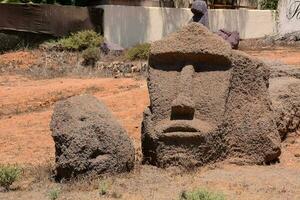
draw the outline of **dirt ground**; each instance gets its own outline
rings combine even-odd
[[[300,65],[300,55],[299,57],[300,48],[292,48],[282,47],[280,48],[269,49],[259,50],[246,50],[246,52],[255,57],[263,60],[267,62],[274,62],[291,65]]]
[[[129,135],[134,141],[137,152],[137,164],[141,156],[140,145],[140,133],[143,110],[149,103],[146,80],[139,78],[59,78],[41,80],[34,80],[24,76],[15,74],[0,74],[0,164],[17,164],[24,167],[24,176],[14,186],[15,190],[7,193],[0,193],[0,200],[49,199],[48,194],[54,188],[60,188],[60,199],[113,199],[117,198],[124,199],[132,199],[163,200],[178,199],[182,191],[200,187],[222,192],[226,195],[227,199],[238,199],[265,200],[269,199],[288,200],[300,200],[300,136],[296,134],[283,143],[283,152],[280,158],[280,163],[269,166],[238,166],[225,163],[220,163],[188,172],[173,168],[164,170],[149,166],[143,166],[138,163],[133,172],[111,177],[95,178],[91,180],[82,180],[77,182],[62,184],[55,183],[49,177],[51,169],[54,163],[54,146],[49,128],[53,106],[56,101],[84,93],[89,93],[104,101],[127,131]],[[277,49],[251,50],[246,52],[267,62],[276,62],[284,64],[300,66],[300,49],[276,48]],[[0,55],[0,63],[11,63],[25,69],[32,64],[36,58],[32,52],[18,52]],[[108,195],[99,197],[99,182],[105,182],[109,184]]]

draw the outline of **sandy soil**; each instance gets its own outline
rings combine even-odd
[[[46,170],[54,164],[54,144],[50,135],[49,125],[54,102],[75,95],[89,93],[104,101],[127,131],[135,143],[138,157],[140,157],[140,130],[143,110],[149,104],[146,81],[126,78],[103,78],[87,79],[61,78],[45,80],[34,80],[18,75],[0,75],[0,164],[16,163],[30,169],[30,175],[26,174],[25,178],[16,183],[18,190],[7,193],[0,193],[0,200],[31,199],[48,199],[47,195],[52,188],[60,187],[62,192],[59,199],[113,199],[115,194],[120,194],[122,199],[178,199],[180,192],[184,190],[188,190],[199,187],[203,187],[222,192],[230,199],[288,199],[295,200],[300,199],[300,136],[295,136],[286,141],[283,145],[283,153],[278,164],[270,166],[238,166],[221,163],[191,172],[182,172],[177,169],[162,170],[154,167],[138,165],[132,173],[101,179],[109,183],[109,195],[100,198],[98,192],[99,180],[86,181],[70,184],[58,184],[51,181],[46,177],[50,174],[39,173]],[[281,48],[276,50],[246,51],[252,55],[264,60],[300,66],[300,50]],[[20,67],[28,67],[35,56],[27,52],[19,52],[15,53],[0,55],[0,61],[20,63]],[[19,62],[13,60],[19,60],[20,55],[23,59]]]
[[[300,48],[292,48],[283,47],[279,48],[270,49],[258,50],[247,50],[246,52],[255,57],[269,62],[274,62],[291,65],[300,65]]]

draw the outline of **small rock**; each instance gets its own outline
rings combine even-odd
[[[123,53],[124,49],[124,48],[116,44],[107,42],[104,42],[101,46],[100,48],[103,53],[106,54],[111,54],[117,56],[121,55]]]
[[[275,42],[273,37],[271,36],[266,36],[266,37],[263,42],[264,42],[265,45],[270,46],[274,45]]]
[[[297,37],[294,35],[292,35],[288,37],[287,40],[289,42],[293,42],[297,41]]]

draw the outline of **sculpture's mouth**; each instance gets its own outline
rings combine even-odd
[[[199,132],[200,130],[198,128],[191,126],[187,124],[174,124],[174,125],[166,127],[163,131],[163,133],[178,132]]]
[[[173,120],[163,121],[159,123],[156,127],[156,130],[159,138],[193,138],[198,137],[204,134],[206,134],[214,130],[216,126],[214,126],[209,123],[201,120],[197,120],[193,119],[195,120]]]

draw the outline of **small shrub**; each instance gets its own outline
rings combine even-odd
[[[86,65],[90,65],[94,66],[96,62],[100,60],[100,51],[98,47],[91,47],[83,51],[82,55],[84,60],[84,64]]]
[[[60,189],[58,188],[54,188],[50,190],[48,194],[48,196],[50,200],[54,200],[58,199],[58,198],[60,194]]]
[[[21,169],[19,167],[10,165],[4,165],[0,166],[0,186],[4,188],[7,191],[9,191],[11,185],[19,178],[21,173]]]
[[[99,184],[99,189],[98,187],[99,191],[99,195],[102,196],[107,194],[108,192],[108,184],[106,182],[102,182],[100,183]]]
[[[280,0],[263,0],[261,1],[260,2],[261,8],[263,9],[267,9],[276,10],[278,6],[278,1]]]
[[[225,196],[223,194],[219,193],[217,193],[211,192],[205,189],[199,189],[189,192],[187,192],[185,191],[181,193],[180,200],[225,200]]]
[[[75,33],[73,33],[68,37],[61,39],[56,42],[56,45],[63,50],[78,51],[84,50],[88,48],[95,47],[99,47],[103,42],[103,37],[95,32],[96,31],[87,30],[86,31],[82,31]]]
[[[150,51],[150,46],[152,46],[148,43],[143,43],[145,44],[140,44],[133,47],[128,50],[126,56],[129,60],[144,60],[148,59],[148,58]]]

